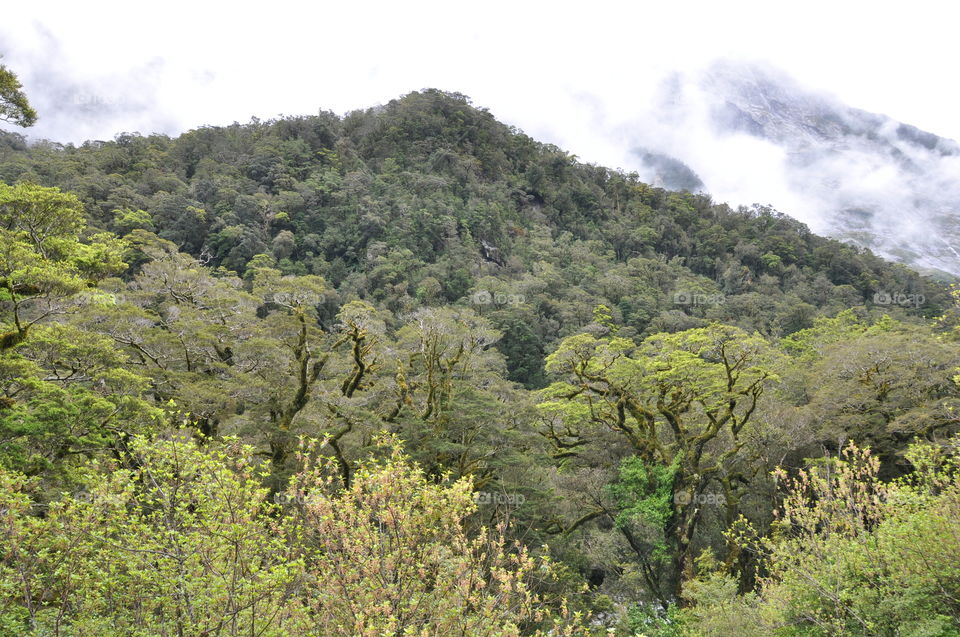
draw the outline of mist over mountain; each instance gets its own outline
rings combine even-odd
[[[828,95],[809,91],[781,72],[768,66],[721,61],[698,73],[673,73],[663,80],[651,110],[640,117],[628,137],[642,166],[641,176],[669,188],[707,191],[733,203],[768,203],[808,224],[815,231],[866,247],[925,272],[960,274],[960,144],[882,115],[855,109]]]
[[[722,61],[703,67],[677,60],[677,69],[663,76],[664,69],[646,69],[637,81],[636,97],[610,87],[577,90],[577,98],[551,93],[554,102],[525,110],[504,98],[489,104],[510,123],[601,164],[636,170],[645,181],[668,189],[710,193],[715,200],[736,205],[767,204],[806,223],[815,232],[851,242],[925,272],[960,274],[960,180],[960,145],[886,116],[854,109],[829,95],[806,88],[778,69],[764,64]],[[11,52],[7,59],[17,67],[41,115],[39,125],[27,132],[28,138],[80,143],[87,139],[109,139],[122,130],[179,135],[196,116],[168,94],[174,85],[176,95],[206,96],[194,101],[207,104],[213,101],[208,93],[216,74],[205,68],[191,68],[161,57],[144,59],[125,71],[112,74],[70,71],[67,49],[53,34],[39,30],[34,46]],[[248,111],[211,111],[209,123],[225,123],[262,109],[250,102]],[[636,101],[635,113],[625,119],[619,105]],[[303,104],[291,99],[282,109],[303,110]]]

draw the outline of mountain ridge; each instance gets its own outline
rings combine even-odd
[[[779,171],[785,182],[781,198],[795,203],[788,212],[831,236],[873,249],[887,257],[950,280],[960,273],[960,158],[960,144],[889,117],[850,107],[834,97],[808,90],[781,71],[764,65],[719,61],[697,77],[675,74],[664,82],[654,116],[661,126],[682,131],[699,123],[710,129],[721,149],[730,136],[743,135],[769,144],[783,154]],[[704,180],[707,191],[711,180],[703,175],[717,173],[719,157],[694,157],[696,151],[668,141],[659,145],[639,130],[634,143],[684,163]],[[688,106],[692,104],[708,104],[702,113]],[[755,183],[746,187],[746,196],[760,185]],[[743,170],[755,168],[748,157]],[[736,168],[723,168],[728,174],[735,174]]]

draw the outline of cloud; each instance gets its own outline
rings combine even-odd
[[[130,88],[129,99],[149,96],[158,126],[175,129],[279,115],[311,113],[322,107],[339,112],[387,101],[403,93],[428,86],[462,92],[528,132],[554,131],[553,143],[590,140],[576,128],[591,121],[569,94],[575,92],[597,95],[607,115],[619,121],[648,99],[659,78],[669,70],[692,71],[716,57],[742,56],[770,60],[808,85],[833,91],[846,102],[885,113],[947,136],[959,137],[960,86],[935,79],[951,76],[954,59],[952,21],[944,19],[942,3],[916,1],[908,11],[859,1],[841,3],[811,0],[792,13],[763,1],[643,3],[598,2],[590,6],[496,0],[480,6],[433,2],[304,3],[276,0],[269,5],[203,3],[175,0],[146,9],[121,2],[48,3],[6,14],[0,28],[0,52],[30,79],[27,88],[34,96],[46,89],[42,78],[55,71],[83,86],[106,85],[110,91]],[[112,127],[103,119],[94,136],[104,139],[121,130],[151,131],[149,118],[120,112]],[[614,163],[602,148],[563,144],[590,161]],[[57,129],[62,141],[78,141],[91,129],[81,122],[75,131]],[[59,46],[59,55],[50,59],[50,38]],[[111,86],[107,78],[123,78],[122,86]]]
[[[871,2],[811,0],[792,10],[764,1],[641,3],[598,2],[589,6],[497,0],[480,5],[421,2],[302,3],[276,0],[268,6],[171,1],[148,9],[119,1],[39,4],[4,16],[0,29],[0,52],[19,75],[41,118],[29,135],[65,142],[112,138],[119,131],[176,134],[190,128],[329,110],[340,113],[385,102],[411,90],[433,87],[464,93],[503,121],[592,162],[657,175],[638,147],[677,158],[693,169],[717,201],[768,203],[809,223],[816,230],[840,231],[833,206],[845,206],[849,232],[873,232],[882,219],[883,231],[917,234],[903,219],[952,217],[955,212],[943,196],[929,200],[928,192],[956,190],[955,161],[898,138],[896,127],[884,131],[888,151],[903,154],[915,167],[879,160],[869,148],[840,153],[812,146],[807,153],[740,130],[718,131],[710,122],[716,102],[696,78],[716,57],[768,60],[817,93],[951,137],[960,139],[960,85],[941,79],[953,76],[954,29],[942,2],[916,0],[908,11]],[[942,252],[950,234],[925,240]],[[879,206],[885,211],[880,217],[857,210]],[[674,82],[679,92],[663,91],[664,83]],[[857,178],[837,181],[844,171]]]
[[[27,38],[24,32],[19,33],[20,41],[30,44],[13,47],[14,53],[5,55],[4,62],[20,76],[32,105],[41,115],[39,124],[25,131],[31,139],[44,138],[78,143],[90,139],[112,139],[116,133],[135,131],[177,133],[183,128],[176,114],[158,107],[158,88],[169,71],[163,59],[156,57],[139,61],[130,67],[114,73],[80,72],[72,65],[70,53],[51,31],[34,22],[31,37]]]
[[[804,88],[779,71],[767,66],[723,61],[695,73],[674,73],[662,80],[660,96],[637,109],[637,115],[618,126],[616,135],[639,149],[650,149],[679,159],[700,176],[705,190],[718,199],[736,204],[767,203],[807,223],[815,232],[849,240],[922,269],[937,269],[960,275],[960,145],[902,124],[887,117],[850,108],[829,95]]]

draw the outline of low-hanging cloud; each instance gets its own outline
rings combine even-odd
[[[505,122],[591,162],[640,172],[646,179],[681,188],[701,189],[730,204],[766,203],[809,224],[813,230],[852,240],[919,267],[960,272],[956,224],[959,165],[951,144],[904,127],[890,118],[868,116],[816,91],[808,91],[766,68],[776,82],[740,94],[733,110],[728,105],[732,80],[742,80],[746,66],[729,65],[726,76],[710,66],[716,55],[748,59],[761,54],[809,85],[834,91],[848,103],[893,115],[943,134],[960,136],[955,117],[960,88],[939,80],[952,60],[951,23],[938,18],[938,6],[915,6],[908,12],[812,0],[785,25],[781,13],[762,0],[732,0],[728,3],[629,5],[601,2],[588,11],[549,4],[494,1],[482,11],[455,10],[441,2],[310,5],[279,0],[260,13],[174,0],[145,19],[143,10],[121,2],[41,6],[6,16],[0,27],[0,55],[20,76],[41,120],[28,136],[75,143],[129,132],[177,134],[191,128],[328,109],[339,113],[378,104],[424,86],[462,92]],[[889,47],[891,33],[903,46]]]
[[[703,181],[703,189],[717,199],[737,204],[767,203],[807,223],[814,231],[847,240],[922,270],[938,270],[960,276],[960,145],[885,117],[848,107],[831,96],[803,88],[781,72],[764,65],[722,61],[696,72],[674,73],[663,79],[658,97],[646,105],[638,105],[636,116],[617,125],[615,134],[637,149],[641,177],[668,187],[680,187],[643,156],[651,151],[681,160]]]

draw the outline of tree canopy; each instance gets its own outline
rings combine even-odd
[[[28,99],[22,90],[22,86],[16,75],[4,65],[0,64],[0,121],[9,122],[22,127],[30,127],[37,121],[37,113],[30,105]]]
[[[195,129],[176,138],[128,134],[78,147],[0,136],[0,635],[447,635],[725,635],[956,634],[956,436],[960,429],[960,292],[861,250],[811,234],[802,224],[766,207],[732,209],[701,193],[665,191],[640,182],[637,176],[588,164],[501,124],[462,95],[424,90],[369,110]]]

